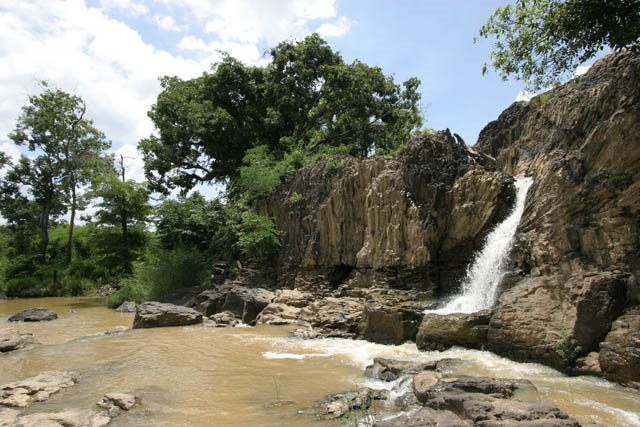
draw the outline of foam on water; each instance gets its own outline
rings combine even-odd
[[[462,285],[460,294],[455,296],[441,308],[427,312],[439,314],[462,313],[470,313],[490,308],[494,305],[499,284],[507,271],[509,256],[513,243],[513,239],[524,210],[527,193],[533,181],[530,177],[515,177],[516,202],[513,210],[504,221],[496,226],[487,236],[481,250],[476,256],[473,262],[467,270],[466,277]]]

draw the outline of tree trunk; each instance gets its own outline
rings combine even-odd
[[[39,260],[43,265],[46,261],[46,255],[48,247],[49,240],[48,231],[49,218],[51,207],[48,203],[43,209],[40,219],[40,235],[41,239],[40,246],[40,253]]]
[[[66,263],[69,264],[72,258],[72,250],[74,226],[75,219],[77,207],[77,198],[75,180],[73,180],[71,184],[72,197],[71,206],[71,212],[69,225],[68,232],[68,238],[66,246]]]

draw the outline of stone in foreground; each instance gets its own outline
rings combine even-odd
[[[130,394],[124,393],[109,393],[104,395],[104,397],[96,404],[99,406],[110,411],[117,409],[128,411],[138,402],[135,396]]]
[[[373,427],[470,427],[474,425],[470,422],[462,419],[450,411],[437,411],[430,408],[423,408],[415,412],[398,416],[394,418],[376,422]]]
[[[39,427],[102,427],[108,425],[113,419],[107,415],[88,410],[76,410],[68,409],[55,412],[37,413],[24,415],[20,415],[19,411],[6,409],[0,411],[0,426]]]
[[[606,378],[640,389],[640,311],[623,315],[615,321],[605,340],[601,345],[601,349],[599,355],[599,364]]]
[[[22,408],[27,406],[34,401],[42,402],[48,399],[50,395],[73,385],[77,382],[75,375],[71,372],[52,371],[42,373],[34,377],[23,380],[5,384],[0,386],[0,405]]]
[[[13,322],[21,321],[28,322],[33,322],[48,321],[53,320],[58,318],[57,313],[42,307],[38,307],[36,308],[28,309],[14,315],[9,318],[8,321]]]
[[[148,302],[137,306],[133,325],[133,329],[142,328],[164,327],[171,326],[182,326],[202,323],[203,318],[201,313],[193,309],[168,303]]]
[[[31,333],[12,329],[4,329],[0,331],[0,352],[7,352],[19,349],[33,343],[33,337]]]
[[[477,349],[483,348],[486,342],[487,332],[491,318],[491,310],[485,310],[474,313],[465,314],[463,313],[455,313],[444,315],[430,313],[425,315],[419,329],[416,340],[417,347],[421,350],[437,350],[442,351],[454,346],[461,346],[466,348]]]

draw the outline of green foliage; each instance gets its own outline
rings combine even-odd
[[[147,300],[149,291],[139,281],[134,278],[129,278],[124,280],[120,289],[108,296],[106,305],[111,308],[116,308],[126,301],[140,303]]]
[[[610,177],[609,180],[611,183],[618,187],[624,188],[628,186],[629,186],[630,182],[631,182],[631,178],[629,174],[622,174],[620,175],[615,175]]]
[[[637,0],[519,0],[515,5],[509,4],[496,10],[485,25],[480,29],[480,36],[485,38],[492,37],[496,39],[494,50],[490,55],[491,66],[500,72],[501,78],[506,79],[511,75],[525,82],[529,90],[535,91],[545,87],[559,84],[562,80],[573,73],[577,66],[591,58],[603,48],[608,47],[619,49],[635,46],[640,42],[640,16]]]
[[[312,156],[326,147],[345,147],[349,154],[360,156],[383,154],[409,141],[412,131],[420,127],[418,80],[413,77],[400,86],[378,68],[368,66],[358,61],[348,64],[317,35],[312,35],[299,42],[283,42],[271,50],[271,62],[265,67],[249,67],[228,56],[213,66],[212,71],[190,81],[168,76],[162,79],[163,90],[149,113],[158,131],[158,137],[152,136],[139,143],[144,156],[146,174],[154,189],[167,191],[178,186],[185,192],[200,182],[240,178],[240,187],[249,188],[253,196],[263,193],[300,166],[302,157]],[[281,160],[285,162],[276,175],[270,172],[272,164]],[[254,176],[266,179],[264,183],[249,183]]]
[[[304,201],[304,196],[301,194],[297,192],[294,192],[289,198],[289,202],[293,204],[296,204],[300,202]]]
[[[50,286],[44,283],[40,278],[34,277],[18,277],[7,280],[6,285],[6,293],[9,298],[20,297],[25,298],[32,297],[52,296]]]
[[[214,236],[225,226],[227,219],[227,213],[221,201],[217,199],[208,202],[200,193],[196,192],[187,197],[180,196],[176,199],[164,199],[156,209],[156,229],[163,249],[173,249],[181,247],[192,248],[202,253],[206,253],[211,251]]]
[[[580,346],[572,335],[564,334],[555,342],[552,348],[555,353],[566,363],[569,364],[573,363],[582,351],[582,347]]]
[[[272,218],[260,215],[250,211],[246,211],[241,214],[241,221],[238,226],[236,247],[243,256],[259,259],[265,259],[277,253],[281,245],[280,237],[281,231],[277,229]]]

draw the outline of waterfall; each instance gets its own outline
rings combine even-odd
[[[459,294],[452,297],[442,308],[426,311],[439,314],[462,313],[470,313],[493,307],[500,282],[507,271],[509,256],[516,230],[523,214],[527,192],[533,181],[530,177],[515,177],[516,201],[514,209],[504,221],[496,226],[487,236],[481,250],[476,256],[473,262],[468,268]]]

